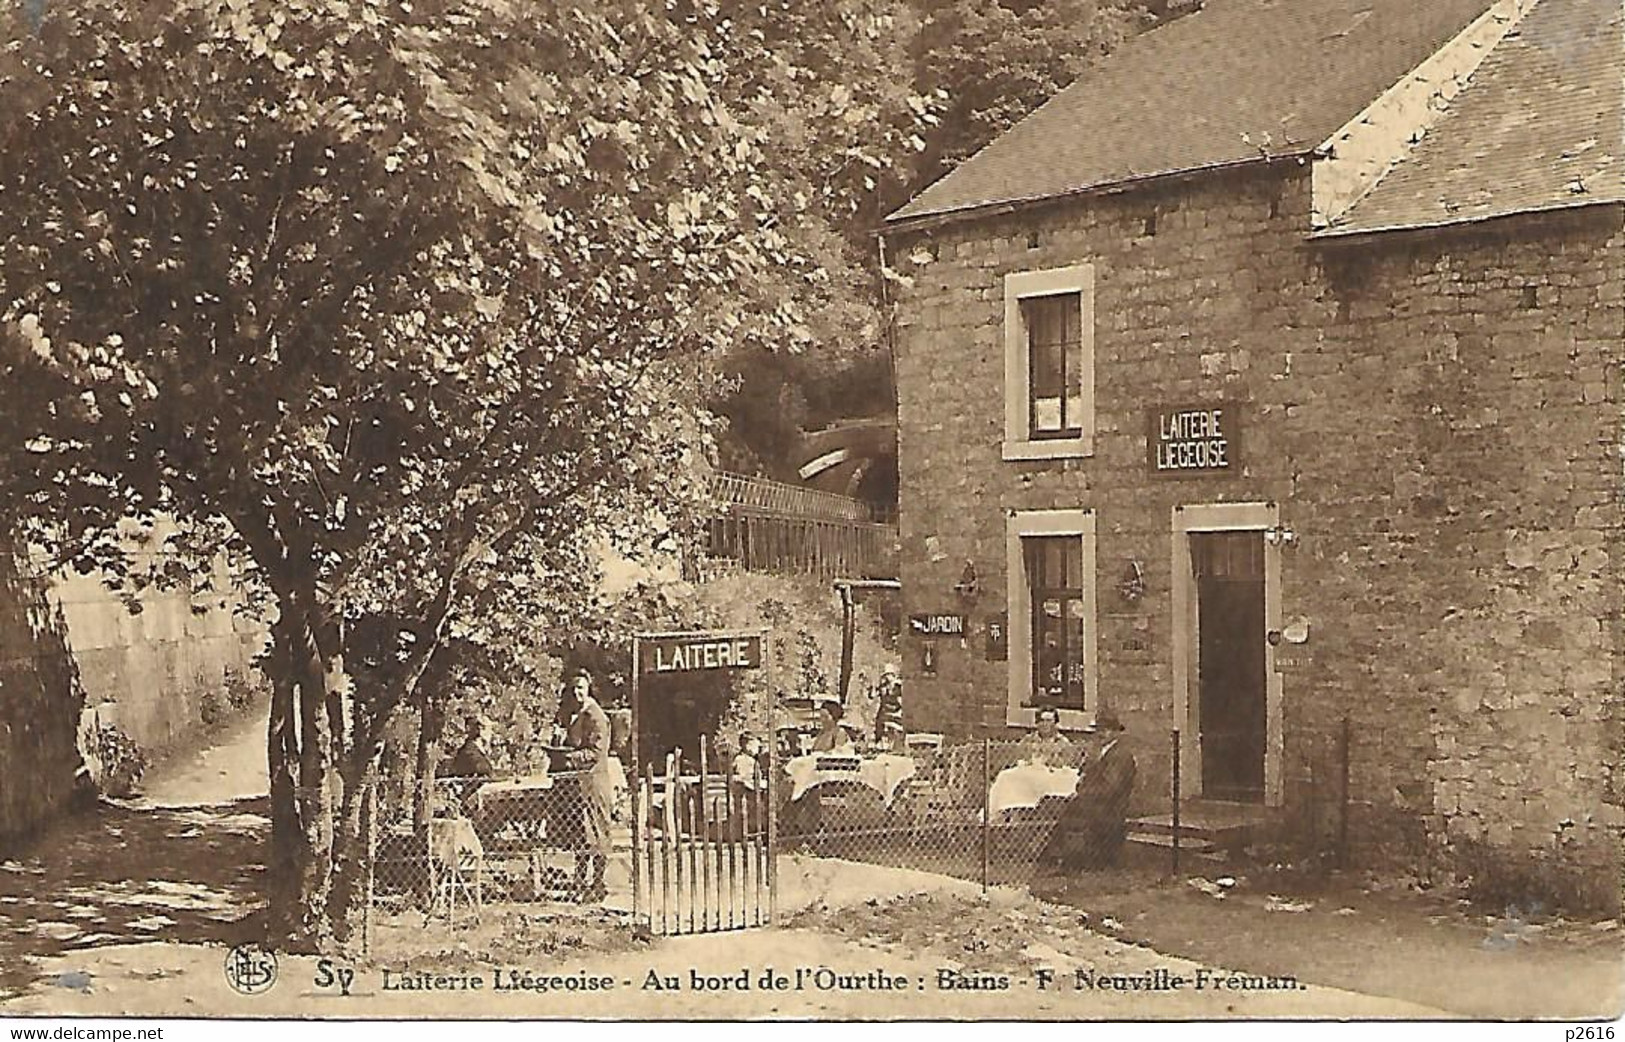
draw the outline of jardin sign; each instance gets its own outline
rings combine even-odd
[[[964,615],[952,613],[911,614],[909,622],[910,631],[917,636],[955,636],[963,638],[967,633]]]
[[[674,634],[641,634],[637,636],[638,650],[637,659],[642,673],[663,674],[703,672],[721,670],[756,670],[763,666],[763,636],[758,633],[710,631],[705,632]]]
[[[1194,406],[1163,407],[1152,410],[1148,416],[1148,464],[1153,473],[1171,474],[1227,473],[1239,470],[1239,409],[1232,403],[1213,403]]]

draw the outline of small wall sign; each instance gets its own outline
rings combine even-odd
[[[1228,473],[1240,470],[1240,410],[1234,402],[1223,402],[1189,406],[1159,407],[1148,412],[1148,466],[1154,474],[1177,474]]]
[[[986,660],[992,662],[1008,661],[1008,647],[1007,614],[1002,612],[989,617],[986,623]]]
[[[963,638],[967,633],[964,615],[955,613],[911,614],[909,621],[910,632],[917,636],[950,636]]]

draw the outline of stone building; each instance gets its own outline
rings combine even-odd
[[[1142,35],[888,218],[882,239],[896,288],[901,568],[907,612],[963,619],[969,635],[924,622],[905,654],[909,728],[973,735],[1030,726],[1037,705],[1059,705],[1064,727],[1082,726],[1109,704],[1136,743],[1145,806],[1167,792],[1176,727],[1186,797],[1251,806],[1283,830],[1324,830],[1312,804],[1346,782],[1346,831],[1356,857],[1517,879],[1530,874],[1568,894],[1617,903],[1622,797],[1621,366],[1625,333],[1625,71],[1620,0],[1210,0],[1201,11]]]

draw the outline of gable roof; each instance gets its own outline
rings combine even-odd
[[[1490,54],[1428,132],[1350,210],[1320,234],[1338,235],[1475,221],[1509,214],[1625,200],[1625,21],[1620,0],[1541,0]]]
[[[1203,9],[1132,39],[1105,61],[887,218],[892,223],[1067,195],[1158,176],[1309,153],[1493,5],[1491,0],[1210,0]]]

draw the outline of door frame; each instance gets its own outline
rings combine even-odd
[[[1171,540],[1172,593],[1172,672],[1174,725],[1181,730],[1180,762],[1183,798],[1202,796],[1202,758],[1200,720],[1200,690],[1195,659],[1199,645],[1198,603],[1190,549],[1190,536],[1195,533],[1246,531],[1262,532],[1279,527],[1279,507],[1274,502],[1183,504],[1172,507]],[[1277,807],[1282,803],[1283,734],[1282,729],[1283,680],[1275,665],[1275,647],[1265,641],[1266,723],[1264,772],[1264,806]],[[1280,591],[1281,563],[1279,545],[1264,540],[1264,625],[1266,633],[1280,631],[1282,622]]]

